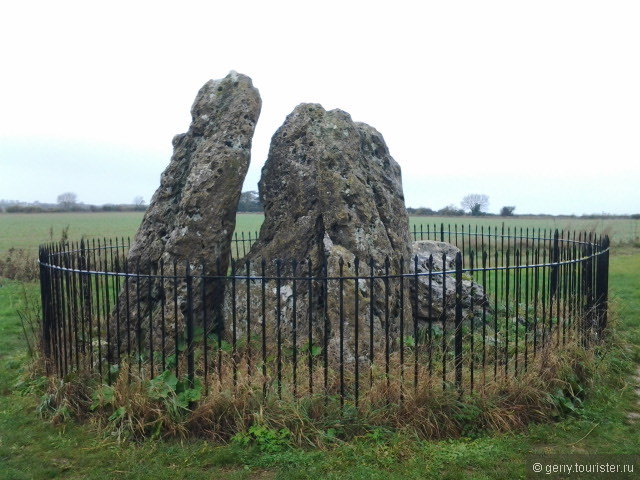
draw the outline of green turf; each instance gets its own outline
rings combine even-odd
[[[39,244],[59,240],[63,230],[68,227],[69,240],[78,240],[82,238],[116,238],[134,236],[143,216],[143,212],[90,212],[84,213],[77,212],[73,213],[4,214],[0,214],[0,253],[12,247],[28,249],[36,251]]]
[[[77,212],[73,213],[0,214],[0,254],[12,247],[29,249],[35,252],[39,244],[59,239],[64,228],[68,227],[69,240],[78,240],[82,238],[125,238],[134,236],[143,216],[143,212]],[[473,231],[482,228],[495,230],[496,226],[501,231],[502,227],[515,233],[515,229],[544,230],[562,229],[603,233],[607,233],[613,236],[614,242],[628,242],[640,239],[640,220],[622,219],[611,219],[597,220],[562,217],[505,218],[499,217],[417,217],[410,217],[410,228],[420,230],[420,225],[431,230],[435,227],[439,231],[442,223],[448,231],[458,225],[459,231]],[[263,214],[242,213],[237,216],[236,232],[258,233],[263,220]]]

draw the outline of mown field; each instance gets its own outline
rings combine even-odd
[[[143,212],[98,212],[92,213],[7,214],[0,214],[0,254],[10,248],[24,248],[36,251],[38,244],[58,240],[62,233],[67,228],[69,240],[79,240],[83,238],[126,238],[134,236],[143,216]],[[614,244],[640,241],[640,220],[626,219],[584,219],[568,217],[512,217],[423,217],[415,216],[410,218],[410,227],[419,229],[421,225],[431,228],[444,224],[446,228],[456,225],[473,230],[477,228],[493,229],[528,229],[532,232],[539,229],[563,229],[572,231],[605,233],[611,236]],[[254,234],[259,231],[264,216],[260,214],[239,214],[237,218],[236,231]]]
[[[57,478],[90,479],[365,479],[500,479],[537,478],[526,470],[529,455],[566,454],[640,454],[639,423],[629,418],[630,413],[640,413],[640,404],[634,388],[638,381],[634,378],[640,361],[640,249],[638,245],[638,221],[600,221],[568,219],[566,224],[557,219],[530,220],[512,219],[504,225],[511,228],[565,228],[604,231],[625,240],[625,244],[616,246],[612,257],[610,281],[612,316],[611,330],[613,340],[603,347],[598,368],[592,381],[579,386],[585,389],[583,395],[558,416],[545,423],[533,424],[522,430],[490,433],[475,432],[462,438],[437,441],[422,440],[414,433],[373,428],[352,440],[328,442],[323,448],[296,447],[279,440],[275,432],[267,430],[255,434],[252,442],[238,441],[220,445],[196,439],[150,439],[140,443],[124,439],[116,429],[98,427],[89,420],[48,414],[48,381],[33,368],[24,333],[25,319],[37,319],[38,284],[12,281],[0,278],[0,479],[34,479]],[[98,213],[94,214],[0,215],[0,254],[12,247],[35,249],[39,243],[58,238],[66,226],[70,239],[133,236],[142,217],[140,213]],[[257,231],[262,216],[239,215],[238,231]],[[418,218],[419,223],[449,223],[443,218]],[[479,219],[483,225],[501,225],[502,219]],[[328,431],[341,428],[337,425],[327,425]],[[60,388],[60,383],[54,381],[49,387]]]

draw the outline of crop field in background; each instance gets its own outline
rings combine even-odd
[[[70,240],[129,237],[133,238],[143,218],[144,212],[100,212],[86,213],[9,214],[0,214],[0,254],[10,248],[20,248],[32,250],[35,254],[38,244],[59,240],[64,229],[68,227],[68,236]],[[446,229],[448,225],[465,225],[465,229],[495,228],[504,225],[505,229],[565,229],[609,234],[614,244],[640,241],[640,219],[585,219],[569,217],[498,217],[494,216],[478,217],[426,217],[414,216],[410,218],[411,229],[415,225],[431,226],[444,224]],[[242,213],[237,216],[236,232],[249,232],[253,235],[259,230],[264,218],[262,214]]]

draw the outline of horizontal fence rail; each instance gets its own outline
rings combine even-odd
[[[456,389],[461,394],[471,393],[497,381],[526,373],[546,349],[577,345],[585,348],[602,337],[607,325],[609,238],[586,233],[432,226],[414,227],[412,234],[417,243],[441,248],[442,254],[415,254],[412,258],[387,260],[378,264],[367,258],[330,258],[318,266],[306,259],[243,261],[258,234],[235,234],[232,245],[232,259],[227,276],[209,276],[205,264],[184,262],[162,263],[145,268],[127,263],[129,240],[97,240],[41,246],[39,259],[43,318],[43,348],[50,373],[63,377],[81,373],[95,375],[110,385],[121,374],[148,380],[169,371],[193,384],[200,381],[206,391],[213,389],[256,388],[264,394],[299,398],[318,394],[359,406],[366,391],[396,384],[403,392],[420,388]],[[458,250],[448,249],[438,242],[453,244]]]

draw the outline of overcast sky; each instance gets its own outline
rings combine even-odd
[[[640,213],[640,4],[637,0],[435,1],[378,0],[149,2],[134,1],[59,1],[3,2],[0,8],[0,199],[55,202],[59,193],[72,191],[86,204],[131,203],[137,195],[149,201],[171,156],[171,137],[188,129],[191,105],[201,85],[235,70],[251,77],[264,102],[254,140],[251,166],[243,189],[255,191],[272,135],[299,102],[320,102],[326,109],[339,108],[380,130],[402,171],[406,205],[438,209],[459,202],[469,192],[489,195],[489,211],[497,213],[505,205],[516,205],[516,213],[580,214],[584,213]]]

